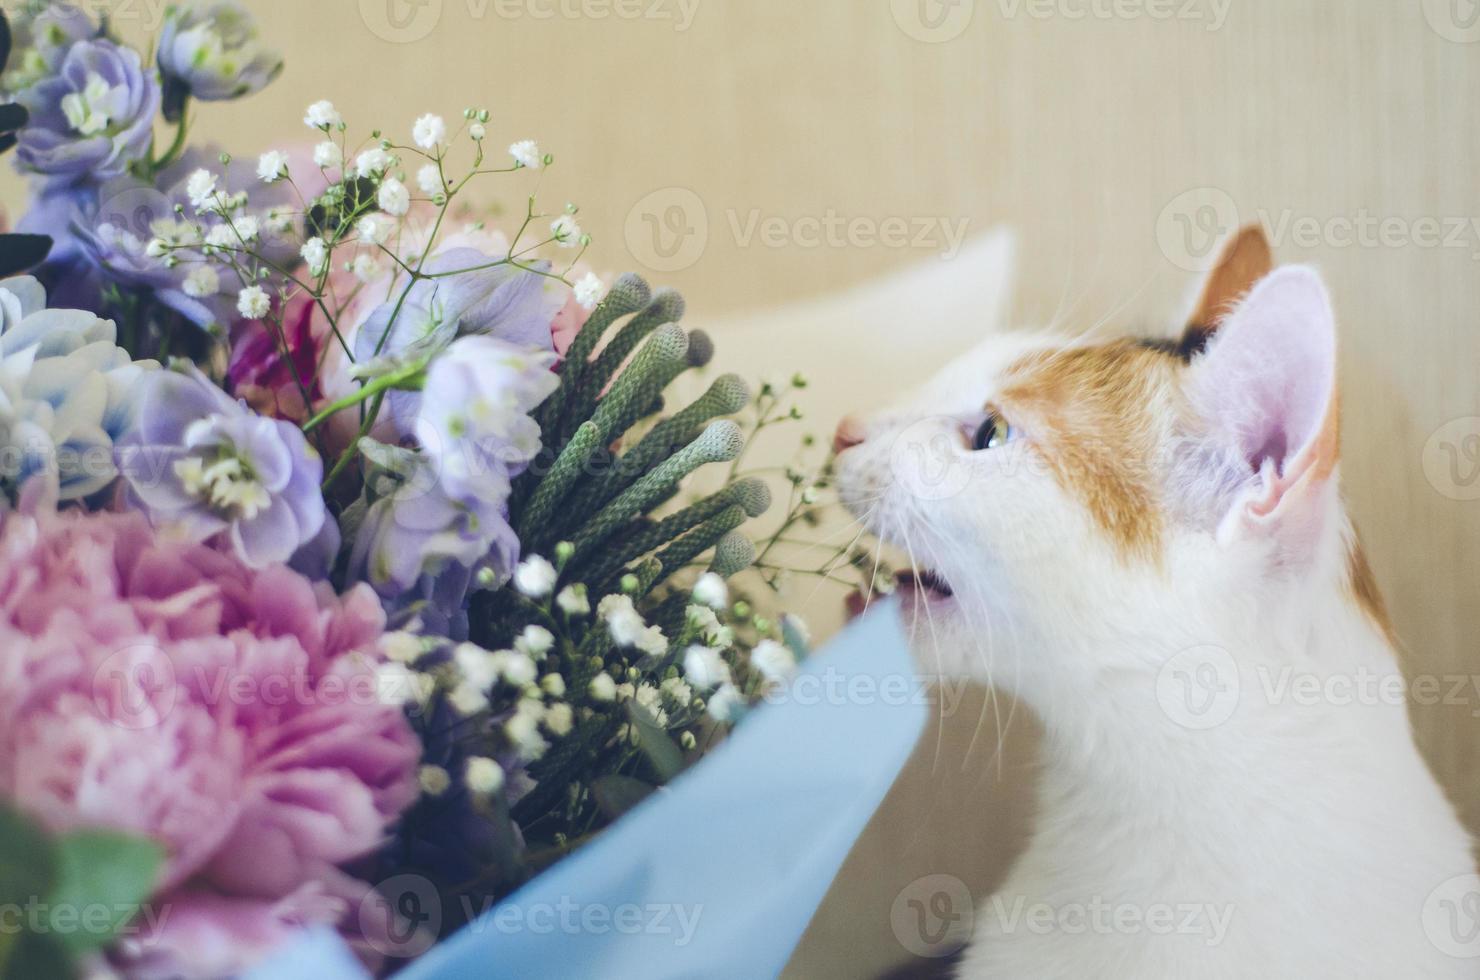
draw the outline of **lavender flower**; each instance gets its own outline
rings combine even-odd
[[[18,101],[30,111],[30,123],[20,131],[16,153],[21,165],[56,185],[106,180],[123,174],[130,163],[145,156],[151,139],[153,119],[160,106],[160,90],[152,72],[146,72],[137,53],[105,39],[81,40],[68,47],[56,71],[17,94]]]
[[[540,429],[529,414],[558,386],[552,353],[485,336],[460,337],[432,362],[413,425],[422,452],[400,456],[401,478],[392,491],[372,503],[358,537],[351,568],[389,598],[403,594],[425,576],[456,575],[465,580],[473,567],[488,569],[496,583],[506,582],[519,555],[519,543],[508,523],[507,502],[511,483],[540,449]],[[462,599],[440,588],[441,598]],[[447,619],[456,619],[455,610],[444,610]]]
[[[560,295],[544,288],[545,280],[539,275],[508,263],[503,264],[474,248],[460,247],[446,249],[429,258],[424,271],[430,276],[416,281],[397,311],[401,288],[394,289],[392,300],[374,309],[352,339],[356,362],[367,363],[378,357],[396,357],[437,352],[461,336],[486,335],[527,349],[554,352],[550,325],[560,307]],[[395,391],[386,400],[386,414],[401,435],[411,437],[422,395],[413,392]]]
[[[279,74],[284,64],[280,54],[261,46],[255,18],[236,0],[218,0],[209,4],[197,3],[168,9],[159,42],[157,61],[165,86],[165,111],[167,118],[177,119],[187,95],[206,101],[230,100],[261,90]]]
[[[118,446],[118,466],[127,481],[132,501],[146,511],[155,525],[172,524],[198,542],[223,533],[238,556],[253,568],[290,560],[301,547],[316,541],[327,517],[319,486],[323,473],[321,461],[294,424],[256,415],[210,382],[197,368],[189,366],[153,375],[141,391],[137,420]]]
[[[3,79],[5,90],[12,93],[20,92],[46,77],[56,73],[63,59],[74,43],[101,36],[100,26],[79,6],[69,3],[49,3],[38,9],[32,8],[20,10],[12,19],[14,50]]]
[[[420,445],[437,467],[440,481],[455,492],[473,492],[492,476],[497,484],[518,475],[540,450],[540,428],[529,414],[560,385],[554,372],[555,354],[487,336],[468,336],[455,341],[431,363],[413,429]]]
[[[58,481],[60,500],[76,500],[102,489],[118,475],[113,462],[113,443],[133,422],[138,384],[156,364],[151,361],[132,362],[126,352],[115,345],[114,323],[82,310],[46,309],[46,291],[33,277],[18,277],[0,281],[0,489],[12,494],[31,476],[42,474]]]
[[[358,532],[349,565],[350,578],[369,582],[384,598],[394,599],[413,589],[444,599],[443,618],[454,620],[471,578],[470,570],[482,562],[507,572],[518,559],[519,542],[508,522],[506,504],[510,486],[508,480],[491,477],[476,488],[466,488],[456,494],[441,482],[430,461],[419,456],[411,473],[370,505]],[[461,582],[463,588],[450,591],[442,586],[443,575]]]
[[[459,335],[485,334],[528,347],[553,350],[549,326],[560,305],[544,290],[542,276],[510,264],[494,264],[498,261],[473,248],[460,247],[445,250],[429,258],[423,271],[428,276],[417,281],[397,313],[395,298],[372,311],[355,338],[356,361],[415,349],[444,347]]]

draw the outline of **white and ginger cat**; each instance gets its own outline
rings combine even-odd
[[[845,502],[868,527],[928,568],[902,602],[923,662],[952,676],[986,680],[1031,705],[1046,726],[1036,833],[998,893],[980,904],[975,934],[958,968],[966,980],[1361,978],[1407,980],[1480,976],[1480,960],[1456,958],[1446,942],[1444,884],[1474,871],[1469,839],[1412,740],[1392,634],[1339,490],[1335,319],[1325,285],[1310,267],[1273,268],[1263,232],[1247,228],[1228,245],[1182,341],[1067,342],[1026,335],[993,336],[899,407],[839,427],[839,482]]]

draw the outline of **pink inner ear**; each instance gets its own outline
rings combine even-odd
[[[1222,325],[1205,355],[1195,363],[1194,400],[1204,417],[1236,444],[1253,473],[1272,465],[1276,474],[1284,474],[1292,461],[1318,438],[1334,395],[1335,367],[1335,338],[1334,319],[1328,295],[1317,273],[1306,267],[1293,266],[1280,269],[1263,279]]]

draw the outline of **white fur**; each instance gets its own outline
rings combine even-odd
[[[1424,903],[1444,881],[1474,871],[1469,840],[1413,743],[1404,706],[1389,686],[1380,698],[1295,697],[1287,683],[1402,683],[1392,648],[1348,593],[1346,551],[1350,530],[1334,473],[1301,502],[1302,560],[1290,562],[1282,526],[1221,533],[1214,518],[1267,489],[1269,473],[1230,488],[1226,472],[1203,475],[1222,489],[1211,495],[1188,465],[1226,466],[1236,446],[1204,445],[1164,416],[1166,531],[1162,567],[1124,559],[1077,499],[1056,483],[1029,431],[999,450],[972,453],[968,439],[1006,366],[1031,347],[1059,345],[1051,338],[1012,335],[990,338],[900,405],[867,421],[868,440],[839,458],[843,499],[874,531],[946,577],[957,594],[952,600],[905,598],[921,661],[944,674],[982,679],[1017,695],[1042,717],[1046,731],[1036,835],[998,893],[978,903],[978,927],[959,971],[968,980],[1271,978],[1451,978],[1480,976],[1480,960],[1451,959],[1430,939]],[[1175,701],[1187,682],[1178,665],[1223,664],[1240,691],[1222,724],[1195,729]]]

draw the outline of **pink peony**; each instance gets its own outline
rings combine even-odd
[[[254,572],[227,554],[156,534],[140,514],[62,512],[33,502],[0,518],[0,792],[56,832],[83,826],[114,828],[154,838],[168,853],[153,904],[167,916],[114,950],[115,964],[132,976],[201,976],[237,972],[304,924],[354,921],[353,908],[369,889],[336,867],[376,850],[399,814],[415,799],[419,745],[399,709],[379,703],[374,670],[384,617],[374,593],[362,586],[341,597],[280,565]]]

